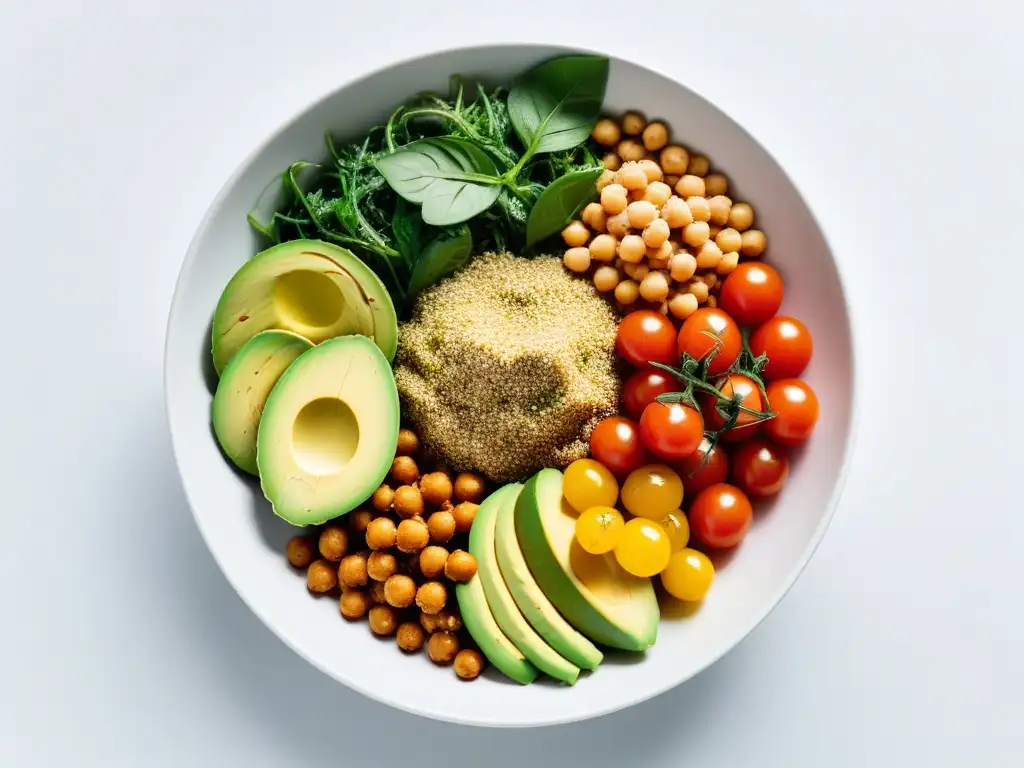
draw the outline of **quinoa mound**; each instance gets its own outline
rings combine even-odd
[[[522,258],[509,253],[481,254],[456,274],[420,294],[410,320],[401,327],[395,377],[405,414],[430,448],[459,471],[473,470],[499,482],[519,479],[543,467],[562,468],[587,454],[590,433],[596,422],[617,410],[620,383],[613,364],[617,319],[607,302],[598,294],[591,283],[572,276],[557,257]]]

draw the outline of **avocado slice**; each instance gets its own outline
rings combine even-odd
[[[561,656],[536,633],[520,611],[502,576],[496,557],[495,540],[497,518],[501,509],[506,508],[511,512],[522,487],[520,483],[512,483],[504,486],[483,501],[478,510],[470,532],[469,549],[478,562],[478,571],[491,612],[503,632],[525,656],[532,663],[541,671],[554,678],[572,685],[577,679],[580,671],[578,667]]]
[[[255,335],[232,357],[219,380],[212,406],[212,425],[219,444],[226,455],[241,469],[254,475],[258,473],[256,457],[258,427],[268,396],[281,376],[294,360],[313,346],[310,341],[292,332],[280,330],[267,330]]]
[[[495,548],[498,562],[503,579],[523,615],[550,646],[569,661],[583,669],[595,670],[604,658],[602,652],[584,636],[573,628],[558,612],[537,583],[530,571],[520,548],[515,529],[515,505],[505,504],[498,510],[496,527]]]
[[[291,330],[316,344],[333,337],[356,334],[363,335],[374,340],[390,363],[397,349],[397,319],[392,301],[384,285],[374,272],[349,250],[318,240],[296,240],[279,244],[261,252],[245,263],[230,280],[221,295],[213,318],[212,349],[215,369],[220,375],[230,360],[254,334],[269,329]]]
[[[366,336],[342,336],[325,341],[303,353],[288,367],[267,398],[257,437],[257,464],[263,491],[277,515],[297,526],[315,524],[344,515],[365,501],[385,478],[391,466],[399,429],[399,399],[390,365],[381,350]]]
[[[514,523],[521,550],[537,583],[562,615],[578,630],[597,643],[629,651],[641,651],[655,644],[660,612],[655,592],[649,579],[632,576],[620,567],[612,554],[592,555],[585,552],[575,539],[576,515],[564,500],[562,492],[562,472],[546,467],[527,481],[515,508]]]

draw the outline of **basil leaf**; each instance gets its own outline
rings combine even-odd
[[[421,220],[419,212],[410,208],[404,198],[398,198],[392,220],[392,228],[396,245],[403,258],[410,264],[414,264],[419,255],[419,241],[421,226]]]
[[[572,148],[584,142],[589,135],[599,115],[604,98],[609,70],[609,62],[606,58],[588,55],[574,55],[553,59],[543,63],[524,74],[512,88],[508,100],[510,119],[519,138],[527,148],[528,155]]]
[[[442,235],[430,243],[423,251],[412,272],[408,294],[410,299],[426,288],[453,273],[467,262],[471,254],[473,243],[469,228],[463,225],[454,237]]]
[[[462,223],[481,213],[494,203],[500,192],[502,183],[493,160],[475,144],[464,139],[449,137],[419,139],[377,160],[376,166],[393,190],[407,201],[422,205],[422,222],[435,226],[446,226]]]
[[[560,231],[577,213],[585,204],[596,198],[596,181],[603,174],[603,169],[571,172],[556,179],[542,192],[530,212],[526,228],[526,245],[532,245]]]

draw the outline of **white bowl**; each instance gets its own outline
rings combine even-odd
[[[315,599],[305,590],[304,577],[286,565],[282,548],[296,530],[273,515],[256,482],[241,477],[221,455],[209,425],[212,390],[209,326],[219,295],[234,271],[260,248],[245,216],[268,183],[294,160],[324,158],[324,129],[355,135],[386,118],[396,105],[422,89],[445,90],[452,72],[503,82],[536,62],[565,51],[546,46],[498,45],[445,52],[397,64],[333,91],[289,122],[248,158],[215,199],[194,238],[182,268],[169,319],[165,367],[167,407],[174,448],[184,487],[201,533],[227,579],[260,619],[302,657],[349,687],[401,709],[443,720],[493,726],[531,726],[576,721],[631,706],[686,681],[734,647],[774,608],[801,573],[825,531],[838,498],[850,452],[854,404],[853,349],[847,303],[835,261],[814,216],[789,178],[760,144],[713,105],[684,86],[646,68],[614,58],[605,106],[613,112],[635,107],[667,121],[678,141],[704,154],[729,176],[732,197],[750,201],[769,240],[769,258],[787,281],[783,312],[804,319],[815,339],[815,356],[805,376],[820,397],[822,415],[810,444],[795,462],[790,481],[776,503],[759,511],[749,535],[720,572],[706,601],[692,616],[662,619],[656,645],[640,660],[612,657],[572,688],[543,682],[522,687],[493,674],[469,684],[458,681],[450,668],[435,667],[425,657],[403,658],[392,641],[375,640],[364,623],[350,624],[340,618],[336,599]]]

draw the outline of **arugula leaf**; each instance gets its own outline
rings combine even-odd
[[[449,137],[436,137],[417,140],[377,160],[376,165],[394,191],[410,202],[421,204],[423,222],[435,226],[444,226],[462,223],[481,213],[492,205],[500,193],[502,181],[493,160],[477,145],[464,139]]]
[[[453,273],[469,260],[473,245],[472,237],[468,226],[462,225],[454,237],[443,234],[431,242],[423,251],[413,270],[409,286],[408,295],[411,300],[424,289]]]
[[[603,169],[570,172],[554,180],[540,195],[530,211],[526,227],[526,245],[531,246],[561,230],[585,204],[596,197],[596,180],[604,173]]]

